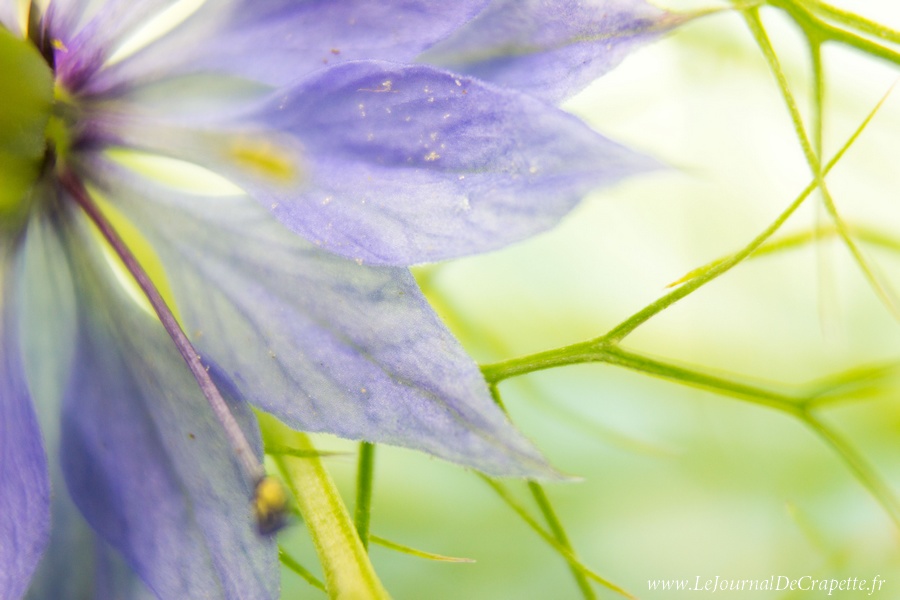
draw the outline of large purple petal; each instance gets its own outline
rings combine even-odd
[[[590,82],[618,65],[626,55],[637,47],[656,39],[662,34],[686,19],[659,9],[641,0],[494,0],[485,11],[450,38],[425,52],[419,60],[520,89],[551,102],[556,103],[583,89]]]
[[[442,3],[425,0],[344,0],[337,2],[330,0],[211,0],[177,29],[132,58],[99,73],[88,89],[92,93],[107,92],[178,75],[208,72],[239,76],[272,85],[285,85],[323,67],[349,60],[376,59],[409,62],[424,49],[447,36],[481,10],[487,0],[458,0]]]
[[[34,575],[26,597],[30,600],[81,600],[85,598],[100,600],[131,600],[154,597],[114,551],[96,537],[70,499],[60,466],[60,425],[61,403],[74,350],[76,313],[74,288],[65,252],[48,215],[37,214],[30,222],[17,269],[17,286],[24,366],[48,453],[52,458],[49,468],[52,489],[51,518],[53,525],[48,546]],[[54,193],[46,187],[46,193]]]
[[[74,290],[65,254],[48,216],[37,212],[29,223],[24,245],[20,254],[16,282],[24,366],[50,459],[49,470],[52,489],[52,527],[49,544],[32,581],[28,595],[29,600],[52,598],[60,600],[77,600],[92,595],[94,565],[92,548],[93,535],[68,497],[59,464],[59,427],[61,399],[68,376],[74,347],[75,327],[75,307]],[[43,194],[56,194],[52,186],[43,186]]]
[[[430,309],[407,269],[364,266],[317,249],[285,229],[248,197],[189,198],[108,166],[100,180],[118,207],[140,227],[163,259],[182,319],[202,353],[213,356],[249,400],[297,428],[410,447],[496,475],[555,477],[538,452],[518,433],[492,401],[480,371]]]
[[[28,390],[20,353],[17,304],[14,297],[8,249],[4,249],[3,255],[0,259],[0,272],[3,289],[0,298],[0,378],[0,579],[0,598],[17,599],[23,595],[49,538],[50,495],[47,465],[41,434]]]
[[[157,319],[143,312],[113,276],[85,222],[70,214],[66,245],[74,268],[80,327],[71,378],[64,397],[61,443],[63,472],[72,499],[99,536],[118,550],[154,593],[163,598],[277,598],[278,568],[274,541],[256,533],[250,509],[251,483],[244,479],[222,430]],[[245,404],[231,401],[232,409],[259,450],[258,430]]]
[[[440,260],[495,249],[553,227],[592,188],[617,182],[628,175],[654,167],[655,163],[598,135],[573,116],[520,93],[423,66],[408,67],[367,61],[348,63],[323,71],[301,84],[281,91],[248,115],[204,128],[172,127],[150,120],[131,119],[102,124],[113,141],[147,148],[203,164],[238,183],[288,227],[323,248],[366,263],[404,265]]]

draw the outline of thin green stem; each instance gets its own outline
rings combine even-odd
[[[536,503],[541,511],[548,526],[558,542],[575,556],[574,551],[564,528],[552,506],[542,486],[537,482],[529,481],[528,486]],[[580,570],[570,566],[570,570],[584,598],[589,599],[595,599],[596,595],[585,575]]]
[[[761,387],[734,381],[653,359],[617,348],[610,348],[605,353],[605,362],[685,385],[711,391],[762,406],[775,409],[796,416],[802,416],[803,410],[799,398],[765,389]]]
[[[474,563],[474,559],[447,556],[423,551],[391,541],[373,534],[370,534],[369,538],[372,543],[394,551],[413,556],[439,562],[462,563]]]
[[[900,308],[891,289],[876,274],[852,237],[846,224],[839,214],[835,204],[824,180],[824,172],[819,159],[807,135],[799,109],[779,60],[765,30],[756,7],[742,12],[746,23],[767,61],[771,70],[777,81],[779,89],[786,104],[799,142],[822,196],[825,207],[837,227],[839,234],[862,272],[878,296],[895,318],[900,319]],[[807,29],[817,26],[809,21],[798,21]]]
[[[635,313],[606,334],[592,340],[482,366],[482,371],[489,384],[496,384],[504,379],[546,369],[574,364],[598,361],[598,349],[608,346],[624,337],[654,316],[701,287],[720,276],[752,255],[768,241],[815,190],[819,178],[815,178],[771,224],[742,249],[728,257],[716,260],[693,271],[677,283],[685,282],[679,288],[667,294]],[[886,101],[890,91],[884,95],[824,168],[823,176],[830,172],[857,140]]]
[[[578,570],[588,578],[629,599],[636,600],[634,596],[623,589],[597,574],[584,565],[571,551],[564,546],[550,533],[545,530],[512,495],[502,484],[483,475],[478,474],[518,516],[547,543],[568,562],[571,567]]]
[[[355,526],[361,542],[364,548],[368,549],[372,494],[373,490],[375,454],[375,444],[367,442],[361,442],[359,449],[356,494],[356,501],[354,519]]]
[[[590,362],[603,363],[622,367],[697,388],[705,389],[764,406],[795,414],[800,411],[798,398],[781,394],[752,385],[741,383],[652,359],[613,346],[593,347],[590,353],[580,350],[567,356],[568,346],[554,351],[561,355],[556,360],[532,361],[530,357],[483,366],[486,377],[499,381],[517,374],[527,365],[533,370],[568,364]]]
[[[824,167],[823,175],[827,175],[842,158],[863,132],[884,104],[893,88],[880,99],[862,122],[829,162]],[[811,234],[797,234],[772,242],[768,242],[755,248],[749,256],[756,257],[779,250],[782,245],[786,247],[803,243],[810,236],[815,236],[815,231]],[[855,228],[854,231],[859,239],[891,249],[900,250],[900,242],[891,237],[868,228]],[[730,256],[716,259],[690,272],[677,281],[668,286],[673,287],[702,276],[730,260]],[[808,196],[817,187],[814,179],[804,190],[800,197]],[[831,234],[838,234],[836,226],[831,229]]]
[[[280,562],[315,588],[325,592],[326,590],[324,583],[308,570],[304,567],[282,548],[279,545],[279,556]]]
[[[875,471],[862,456],[839,435],[816,416],[809,414],[802,420],[837,453],[855,476],[870,492],[884,508],[896,526],[900,530],[900,505],[893,492],[887,484],[879,478]]]

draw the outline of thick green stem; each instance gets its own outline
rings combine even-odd
[[[269,415],[259,414],[259,421],[265,440],[277,446],[297,449],[309,453],[308,459],[282,455],[273,457],[296,500],[301,514],[308,529],[322,565],[326,588],[330,598],[344,600],[384,600],[389,598],[374,570],[336,486],[319,458],[314,455],[315,449],[306,434],[291,430]]]

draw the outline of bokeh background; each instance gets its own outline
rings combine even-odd
[[[775,82],[739,15],[726,12],[700,19],[636,54],[569,103],[567,108],[610,136],[660,159],[669,168],[592,195],[554,231],[499,252],[422,269],[417,273],[432,303],[478,362],[492,362],[596,337],[664,293],[667,285],[698,266],[741,248],[775,219],[811,179]],[[773,410],[609,366],[581,364],[508,380],[499,387],[514,419],[560,470],[583,477],[580,483],[547,485],[547,490],[582,560],[641,599],[691,597],[704,594],[648,591],[649,579],[801,577],[887,579],[879,598],[900,598],[900,537],[887,512],[825,443],[799,422]],[[900,362],[900,322],[884,307],[838,240],[830,239],[748,261],[651,320],[626,340],[625,347],[698,369],[790,392],[813,380],[862,365]],[[564,562],[473,473],[410,451],[379,446],[372,523],[374,534],[428,551],[476,559],[474,564],[437,563],[372,547],[373,563],[394,596],[401,599],[579,598],[579,593]],[[827,179],[837,206],[850,224],[872,226],[900,241],[900,92],[894,92],[861,138]],[[900,488],[900,375],[871,382],[869,393],[828,409],[826,419],[866,458],[897,495]],[[899,68],[849,49],[826,46],[825,155],[830,157],[898,78]],[[773,11],[763,15],[806,116],[810,115],[808,53],[795,27]],[[900,7],[892,0],[834,2],[900,30]],[[862,245],[880,275],[900,289],[900,253]],[[827,221],[817,195],[787,223],[784,232],[802,232]],[[352,510],[355,456],[326,458]],[[293,555],[315,571],[316,557],[301,524],[281,539]],[[284,598],[320,595],[294,574],[284,571]],[[823,593],[718,592],[725,598],[817,598]],[[354,452],[356,446],[327,436],[316,436],[320,449]],[[533,506],[523,485],[509,482],[524,503]],[[669,7],[700,6],[671,1]]]

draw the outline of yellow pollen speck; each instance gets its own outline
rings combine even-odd
[[[282,483],[276,478],[269,476],[265,476],[258,481],[255,488],[252,506],[258,529],[261,534],[268,535],[275,533],[284,526],[288,510],[288,499]]]
[[[240,166],[258,175],[284,183],[292,183],[299,179],[298,164],[296,153],[285,147],[280,146],[270,139],[251,137],[237,137],[231,141],[226,151],[228,157]]]
[[[68,49],[62,41],[58,39],[53,39],[51,42],[52,47],[57,50],[68,53]]]
[[[425,162],[426,161],[431,162],[436,161],[441,156],[434,151],[433,151],[424,157]]]

